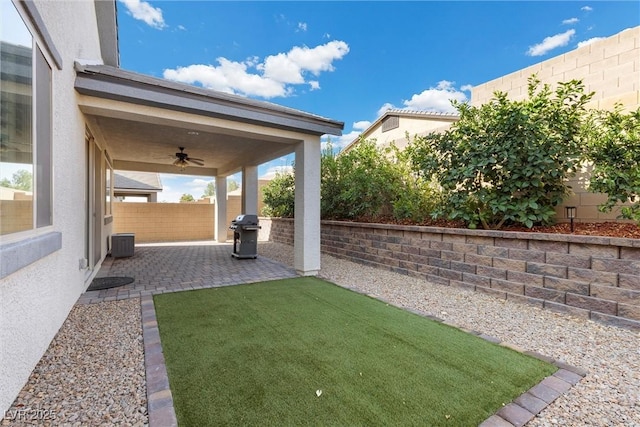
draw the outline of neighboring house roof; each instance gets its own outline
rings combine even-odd
[[[442,122],[445,127],[459,119],[459,115],[455,113],[440,112],[421,110],[397,109],[389,109],[382,115],[355,139],[342,150],[344,153],[350,149],[362,139],[368,139],[389,117],[406,118],[412,120],[423,120],[426,122]],[[433,125],[424,131],[430,131],[434,130]],[[423,133],[422,132],[413,132],[416,133]],[[404,133],[403,129],[400,130]]]
[[[159,191],[163,189],[159,173],[157,173],[126,171],[114,171],[114,191],[125,190],[136,190]]]

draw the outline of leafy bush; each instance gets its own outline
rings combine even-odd
[[[322,219],[376,221],[392,219],[398,221],[419,222],[429,217],[438,198],[438,192],[430,185],[412,173],[408,157],[394,147],[379,148],[373,140],[362,140],[349,151],[337,155],[330,144],[323,150],[321,160],[321,215]],[[285,175],[279,174],[263,189],[265,208],[262,214],[274,216],[292,217],[294,202],[294,176],[290,174]]]
[[[295,188],[295,178],[293,173],[277,173],[275,177],[266,185],[262,188],[264,207],[261,214],[268,216],[290,218],[294,216]]]
[[[339,155],[334,154],[331,145],[323,151],[322,162],[322,193],[321,216],[326,219],[372,219],[390,215],[392,203],[398,191],[400,179],[393,166],[393,162],[388,156],[393,149],[381,149],[377,147],[375,141],[367,140],[362,140],[352,149]]]
[[[609,212],[619,203],[630,203],[621,207],[621,216],[626,219],[632,219],[640,223],[640,107],[636,112],[622,113],[622,106],[616,106],[615,111],[594,111],[587,126],[589,141],[586,152],[587,160],[593,163],[593,170],[590,178],[589,191],[606,193],[608,197],[606,202],[598,208],[603,212]]]
[[[414,166],[421,176],[427,180],[434,178],[442,187],[446,201],[435,214],[440,217],[465,221],[472,227],[482,224],[484,228],[499,228],[506,223],[516,223],[531,227],[537,223],[550,223],[555,215],[554,207],[560,203],[569,191],[564,179],[573,175],[579,162],[583,143],[581,128],[586,112],[584,106],[593,94],[585,94],[582,83],[576,80],[559,84],[554,98],[548,85],[539,88],[540,83],[533,75],[529,80],[528,99],[520,101],[509,100],[505,93],[496,92],[491,102],[477,107],[466,104],[454,103],[461,117],[447,132],[415,138],[410,145],[409,152]]]

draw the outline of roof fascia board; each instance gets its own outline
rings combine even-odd
[[[105,64],[116,67],[119,67],[119,47],[117,27],[117,8],[115,0],[95,0],[94,3],[96,15],[101,52],[102,59]]]
[[[340,135],[344,125],[338,122],[290,109],[275,106],[267,103],[261,103],[239,97],[222,96],[212,91],[194,90],[188,85],[167,84],[162,79],[153,79],[154,84],[121,77],[96,74],[87,69],[78,69],[75,86],[77,92],[86,95],[172,110],[268,126],[282,129],[302,131],[315,135]]]

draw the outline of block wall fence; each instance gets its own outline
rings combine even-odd
[[[510,300],[619,326],[640,329],[640,239],[498,231],[326,221],[322,221],[321,236],[321,248],[323,253],[368,265],[424,279],[431,283],[458,287],[491,295],[498,298]],[[262,219],[261,224],[269,223],[269,240],[290,245],[293,240],[293,219]]]
[[[510,99],[521,100],[528,96],[528,78],[534,73],[543,84],[548,84],[554,91],[558,82],[566,82],[574,79],[582,80],[586,92],[595,92],[587,108],[612,110],[616,103],[621,103],[626,111],[634,111],[640,107],[640,26],[624,30],[619,33],[490,81],[472,88],[471,104],[476,106],[490,102],[495,91],[505,92]],[[556,208],[556,216],[559,221],[566,221],[565,206],[578,206],[578,222],[589,222],[615,221],[620,213],[617,209],[609,213],[599,212],[598,206],[606,201],[606,195],[588,192],[585,181],[590,174],[589,166],[585,165],[584,169],[567,183],[573,188],[573,195]]]
[[[113,206],[113,233],[134,233],[136,242],[141,243],[210,240],[214,239],[215,217],[215,204],[207,202],[187,203],[159,203],[155,202],[143,203],[137,203],[115,202]],[[228,195],[227,200],[227,216],[226,223],[230,225],[231,221],[241,214],[241,208],[242,204],[241,195]],[[227,240],[233,240],[233,230],[227,230]],[[259,195],[258,208],[260,211],[263,206],[262,197]]]

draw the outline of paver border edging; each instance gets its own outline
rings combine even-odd
[[[398,307],[404,310],[440,323],[459,329],[464,332],[472,334],[491,342],[552,364],[559,369],[553,374],[545,378],[539,383],[506,405],[478,426],[481,427],[520,427],[525,425],[554,401],[569,390],[587,375],[587,371],[581,368],[575,367],[564,362],[543,355],[537,352],[527,351],[517,346],[501,341],[496,338],[477,331],[466,329],[452,322],[446,321],[438,317],[418,310],[410,309],[406,307]],[[394,303],[378,296],[373,296],[352,287],[344,286],[343,287],[357,293],[368,296],[388,304],[396,306]]]
[[[140,302],[142,317],[142,323],[143,335],[148,414],[150,427],[177,427],[178,425],[163,354],[153,298],[151,295],[141,296]]]

